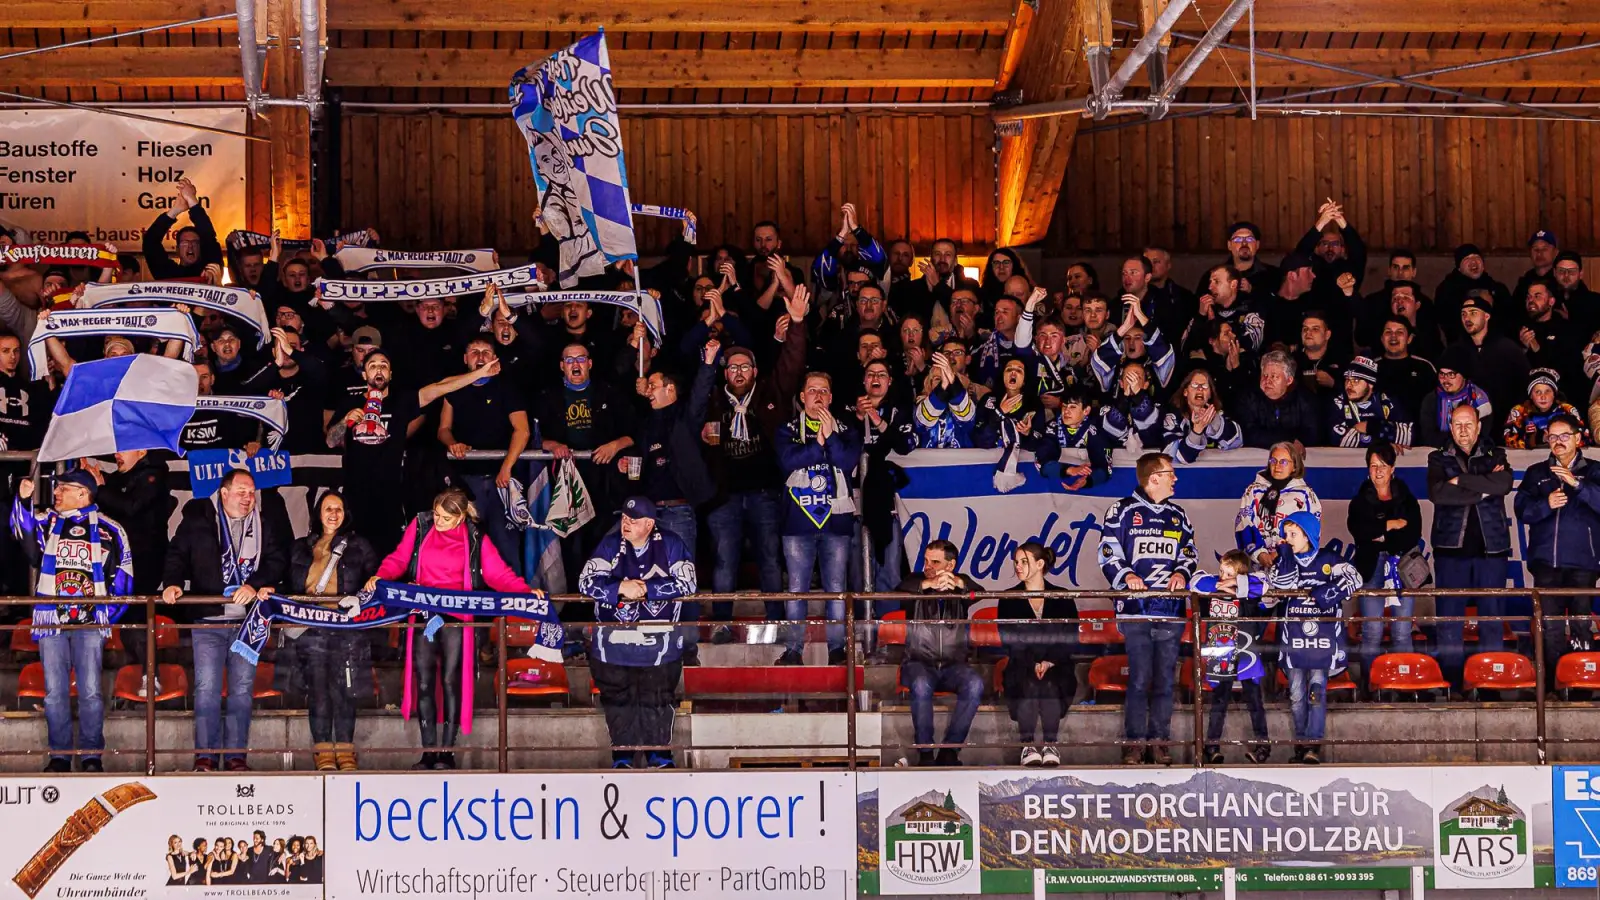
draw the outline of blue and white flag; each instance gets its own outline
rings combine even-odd
[[[527,142],[539,200],[538,219],[542,228],[560,243],[559,284],[571,288],[579,278],[603,273],[607,264],[637,258],[621,136],[608,52],[602,30],[560,51],[537,66],[524,67],[513,76],[508,90],[514,118]]]
[[[144,282],[124,284],[98,284],[85,287],[83,295],[83,308],[98,308],[133,305],[146,306],[153,303],[182,304],[207,309],[246,321],[257,334],[257,348],[265,346],[271,327],[259,296],[254,291],[240,287],[223,287],[183,282]]]
[[[37,456],[40,463],[140,449],[178,449],[181,432],[193,414],[198,390],[198,375],[190,363],[149,354],[136,354],[77,364],[71,369],[54,409],[54,414]]]
[[[291,457],[286,451],[263,449],[251,456],[242,449],[216,449],[212,450],[190,450],[187,455],[192,495],[198,498],[208,498],[219,490],[223,477],[235,469],[246,469],[252,474],[256,488],[263,489],[288,486],[292,482]]]

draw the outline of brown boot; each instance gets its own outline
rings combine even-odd
[[[1122,763],[1129,766],[1140,765],[1144,765],[1145,753],[1145,748],[1141,745],[1135,745],[1124,746],[1122,757]]]
[[[358,771],[358,766],[354,745],[347,743],[338,743],[333,745],[337,770],[343,772]]]
[[[335,751],[335,745],[331,743],[315,743],[313,756],[314,766],[317,771],[334,771],[337,767]]]

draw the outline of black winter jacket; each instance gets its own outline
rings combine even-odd
[[[210,499],[196,498],[184,505],[181,522],[168,547],[164,566],[163,586],[188,584],[187,593],[202,596],[221,596],[224,587],[221,562],[220,536],[216,508]],[[293,533],[284,502],[274,489],[259,493],[263,534],[259,566],[245,582],[254,587],[280,587],[288,574],[290,545],[293,540]],[[223,606],[219,604],[180,605],[174,618],[179,621],[190,623],[222,614]]]

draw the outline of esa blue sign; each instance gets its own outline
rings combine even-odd
[[[1597,888],[1597,870],[1600,866],[1600,766],[1555,766],[1552,771],[1553,818],[1555,881],[1558,888]]]
[[[219,490],[222,478],[231,470],[249,468],[258,489],[288,486],[291,482],[290,456],[288,452],[263,449],[252,456],[246,454],[244,450],[194,450],[187,453],[192,493],[195,498],[208,498]]]

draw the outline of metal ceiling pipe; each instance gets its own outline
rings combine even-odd
[[[1156,104],[1151,113],[1152,118],[1159,120],[1165,116],[1168,107],[1172,100],[1198,70],[1200,66],[1227,36],[1235,26],[1253,6],[1254,0],[1233,0],[1218,20],[1212,24],[1204,36],[1171,76],[1152,97]]]
[[[1151,28],[1135,46],[1097,96],[1097,101],[1106,102],[1117,100],[1141,67],[1160,47],[1161,41],[1171,30],[1190,4],[1190,0],[1173,0],[1156,19]]]
[[[254,0],[236,0],[239,47],[241,58],[241,70],[246,96],[246,105],[250,115],[255,115],[261,94],[261,72],[256,39],[256,28]]]
[[[300,46],[303,86],[301,97],[313,119],[320,117],[322,89],[322,24],[320,19],[319,0],[300,0]],[[242,4],[248,0],[239,0]]]

